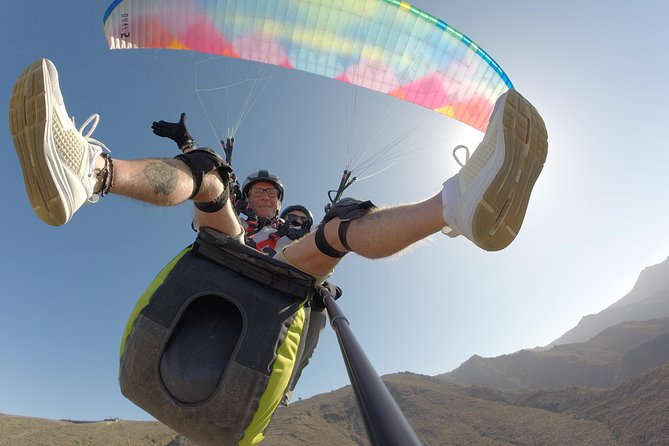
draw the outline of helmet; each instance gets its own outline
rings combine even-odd
[[[281,212],[280,217],[285,219],[287,215],[294,211],[300,211],[308,216],[308,221],[306,225],[302,226],[309,230],[313,224],[313,216],[311,212],[305,207],[301,205],[292,205],[287,207]]]
[[[279,191],[279,196],[278,194],[279,201],[283,201],[284,192],[284,188],[279,177],[273,174],[267,170],[259,170],[248,175],[244,181],[242,186],[242,190],[244,197],[248,198],[249,191],[252,185],[257,182],[264,181],[271,183],[276,186]]]

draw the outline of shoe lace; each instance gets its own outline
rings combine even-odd
[[[91,137],[97,126],[100,118],[98,114],[93,114],[85,121],[79,129],[79,133],[85,138],[88,143],[95,145],[99,147],[104,151],[111,154],[111,150],[103,143]],[[83,132],[90,123],[91,127],[87,132]],[[77,127],[73,116],[72,118],[73,124]]]
[[[453,149],[452,154],[452,155],[455,160],[460,166],[460,167],[464,167],[465,165],[468,161],[470,157],[470,152],[467,146],[463,145],[458,145]],[[461,161],[457,154],[457,152],[462,149],[466,150],[465,151],[465,158],[464,162]]]

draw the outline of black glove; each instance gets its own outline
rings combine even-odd
[[[343,220],[350,220],[359,218],[367,214],[376,207],[370,200],[364,201],[349,197],[346,197],[331,205],[326,206],[326,213],[321,223],[322,224],[327,222],[337,217]]]
[[[157,122],[153,122],[151,127],[155,135],[168,138],[174,141],[182,152],[187,152],[196,148],[196,144],[194,139],[189,133],[186,126],[186,113],[182,113],[178,123],[167,122],[162,120]]]
[[[245,199],[240,187],[239,183],[235,180],[233,183],[232,192],[232,199],[233,205],[235,209],[238,213],[242,212],[243,213],[247,211],[248,202]]]

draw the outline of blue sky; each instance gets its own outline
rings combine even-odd
[[[350,255],[337,270],[333,280],[345,290],[340,303],[377,371],[382,374],[406,370],[431,375],[450,371],[472,355],[495,356],[551,342],[576,324],[582,316],[602,310],[629,291],[642,267],[661,262],[669,255],[668,153],[663,131],[669,121],[665,29],[666,6],[657,1],[559,2],[516,0],[502,2],[417,0],[414,4],[467,34],[497,60],[517,87],[543,114],[549,133],[549,158],[534,192],[522,232],[512,246],[498,254],[480,251],[467,241],[436,235],[392,260],[369,261]],[[99,205],[83,207],[69,224],[56,229],[43,224],[30,209],[7,124],[0,133],[0,185],[7,193],[0,240],[0,412],[49,418],[96,419],[108,417],[150,419],[121,395],[116,381],[120,335],[135,301],[166,262],[193,240],[190,205],[161,209],[116,196],[106,197]],[[481,135],[418,107],[359,91],[353,116],[351,91],[342,85],[276,69],[237,133],[236,169],[240,176],[264,166],[282,175],[287,191],[285,204],[302,202],[320,219],[328,190],[335,187],[345,163],[347,142],[370,138],[359,130],[378,125],[374,118],[391,108],[393,117],[378,128],[382,136],[404,131],[407,151],[428,146],[351,188],[351,194],[385,205],[419,200],[435,193],[458,168],[449,152],[460,142],[474,148]],[[216,144],[193,90],[165,66],[190,79],[180,57],[149,52],[109,52],[100,26],[108,0],[64,1],[38,0],[5,4],[6,23],[0,31],[5,56],[0,77],[0,122],[6,122],[11,87],[23,67],[44,56],[57,65],[68,111],[81,123],[93,112],[102,116],[95,134],[119,159],[174,155],[172,143],[158,138],[149,131],[152,120],[175,120],[183,110],[189,114],[189,126],[201,144]],[[304,398],[349,384],[335,338],[329,326],[294,395]],[[230,69],[244,76],[249,67],[233,63]]]

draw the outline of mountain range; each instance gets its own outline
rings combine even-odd
[[[478,384],[509,390],[534,390],[574,385],[592,387],[609,387],[617,385],[639,372],[669,362],[669,258],[662,263],[644,269],[630,292],[607,308],[597,314],[583,317],[578,325],[545,347],[525,350],[493,358],[485,358],[475,355],[453,371],[439,376],[443,379],[464,385]]]

